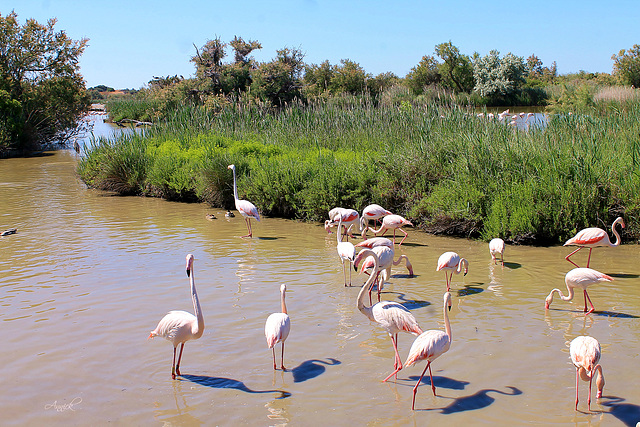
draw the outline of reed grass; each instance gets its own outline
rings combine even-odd
[[[624,235],[638,236],[637,219],[640,206],[640,103],[626,103],[624,112],[606,107],[592,110],[592,114],[568,114],[554,117],[545,128],[518,130],[501,122],[479,119],[468,109],[436,103],[374,106],[367,98],[342,98],[305,106],[293,104],[278,112],[258,106],[231,105],[214,115],[198,107],[181,107],[146,134],[97,143],[81,163],[78,172],[89,186],[181,199],[200,199],[225,208],[233,207],[231,172],[226,169],[227,164],[236,163],[241,196],[250,200],[266,215],[315,221],[324,220],[328,210],[338,205],[362,210],[369,203],[379,203],[430,231],[487,239],[498,236],[521,243],[560,243],[583,227],[608,225],[616,215],[624,215],[629,225]]]

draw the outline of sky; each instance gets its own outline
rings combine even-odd
[[[483,56],[496,49],[501,57],[510,52],[525,59],[534,53],[547,67],[556,61],[559,75],[580,71],[612,73],[612,55],[640,43],[640,4],[639,0],[595,1],[574,1],[552,0],[526,1],[368,0],[224,0],[184,0],[180,2],[164,0],[97,1],[93,0],[22,0],[15,2],[0,0],[0,13],[3,17],[14,10],[22,26],[30,17],[43,24],[51,18],[57,18],[56,31],[64,30],[72,40],[90,39],[80,60],[81,72],[88,87],[104,85],[118,89],[140,89],[156,76],[181,75],[186,78],[195,76],[195,67],[191,59],[206,42],[219,37],[225,43],[236,37],[261,42],[263,48],[251,54],[259,62],[270,62],[281,48],[296,48],[305,54],[305,64],[318,64],[326,60],[337,66],[344,58],[355,62],[373,76],[390,71],[402,78],[426,55],[434,55],[435,45],[450,41],[464,54],[471,56],[476,52]],[[233,60],[233,50],[229,45],[225,62]]]

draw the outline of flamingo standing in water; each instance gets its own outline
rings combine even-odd
[[[363,241],[355,245],[355,247],[360,248],[364,248],[371,249],[378,246],[386,246],[393,249],[394,245],[393,242],[389,239],[382,237],[375,237]]]
[[[397,349],[398,337],[398,332],[405,332],[414,334],[415,336],[422,334],[422,330],[417,323],[416,319],[408,309],[402,305],[395,302],[385,301],[381,301],[368,308],[363,301],[366,290],[371,288],[376,277],[376,274],[372,273],[360,290],[357,300],[357,307],[368,319],[377,323],[387,331],[391,339],[395,353],[394,366],[394,371],[382,381],[385,382],[403,368],[402,363]],[[378,270],[379,258],[373,250],[365,249],[359,253],[373,259],[374,267],[374,272]]]
[[[368,224],[369,220],[373,220],[375,225],[375,221],[385,216],[393,214],[384,208],[377,204],[372,204],[365,207],[362,213],[360,221],[360,226],[362,234],[362,238],[365,239],[368,228]]]
[[[461,258],[457,253],[453,252],[445,252],[439,257],[437,265],[436,271],[445,270],[445,275],[447,290],[448,292],[450,289],[450,285],[453,273],[459,274],[464,267],[464,275],[466,275],[468,271],[468,262],[465,258]],[[447,273],[448,270],[451,273]]]
[[[347,286],[345,266],[345,261],[347,261],[352,265],[355,259],[356,251],[355,246],[350,242],[342,242],[341,234],[339,231],[337,234],[337,252],[341,260],[343,270],[344,284],[345,288]],[[339,221],[338,228],[340,230],[342,226],[342,217],[339,217]],[[351,286],[351,268],[349,268],[349,286]]]
[[[273,364],[274,370],[277,369],[275,355],[275,343],[282,342],[281,355],[281,368],[284,372],[286,369],[283,364],[284,352],[284,343],[288,336],[290,331],[290,319],[287,313],[287,309],[285,303],[286,284],[282,284],[280,287],[281,299],[281,308],[282,312],[269,314],[265,324],[265,336],[267,341],[268,347],[272,349],[273,357]]]
[[[500,238],[495,238],[490,241],[489,246],[490,253],[495,265],[497,262],[497,255],[500,254],[502,266],[504,266],[504,255],[505,245],[504,241]]]
[[[339,219],[342,219],[342,225],[344,228],[344,235],[353,237],[353,234],[351,230],[353,226],[358,226],[359,222],[359,216],[358,212],[353,209],[347,209],[338,207],[329,211],[329,215],[330,219],[325,222],[325,229],[329,234],[330,228],[336,226],[338,223]],[[343,232],[340,228],[337,232]]]
[[[615,247],[620,245],[621,240],[615,225],[620,224],[621,228],[625,228],[625,224],[622,217],[618,217],[612,224],[612,232],[616,238],[616,242],[612,244],[607,233],[603,229],[595,227],[587,228],[580,231],[572,238],[567,241],[563,246],[580,246],[564,258],[573,264],[577,267],[580,267],[570,259],[571,256],[579,251],[583,248],[588,247],[589,249],[589,254],[586,267],[589,267],[591,252],[594,247],[604,246]]]
[[[366,228],[371,231],[376,235],[381,232],[384,234],[387,230],[393,230],[394,235],[393,238],[393,242],[395,245],[395,240],[396,230],[398,230],[405,234],[399,245],[400,246],[404,241],[408,235],[401,227],[408,225],[414,225],[408,220],[399,215],[392,214],[386,216],[383,218],[381,227],[377,231],[370,227]]]
[[[452,340],[452,336],[448,313],[451,308],[451,294],[446,291],[443,298],[444,302],[444,320],[446,333],[439,330],[429,330],[424,332],[417,337],[412,345],[405,363],[406,366],[411,366],[421,360],[427,360],[427,364],[413,389],[412,411],[414,409],[417,389],[428,367],[429,370],[431,387],[435,397],[436,395],[436,389],[433,380],[431,366],[431,362],[449,350]]]
[[[576,368],[576,393],[575,408],[577,411],[578,401],[578,388],[580,377],[585,381],[589,381],[588,404],[588,408],[590,412],[591,392],[593,376],[597,372],[598,375],[596,380],[597,392],[596,398],[601,398],[605,382],[602,368],[599,362],[601,355],[601,347],[599,343],[595,338],[588,336],[578,336],[570,343],[570,354],[572,362]]]
[[[251,218],[255,218],[258,221],[260,221],[260,217],[257,209],[255,205],[248,201],[239,199],[238,196],[236,178],[236,172],[235,165],[232,164],[227,167],[233,171],[234,185],[234,194],[235,206],[236,208],[244,218],[248,229],[248,234],[241,237],[252,237],[252,232],[250,220]]]
[[[410,276],[413,276],[413,270],[409,258],[404,254],[394,261],[394,255],[395,253],[393,247],[383,246],[374,246],[372,250],[378,257],[378,264],[376,268],[372,257],[367,257],[363,263],[361,269],[362,272],[367,268],[372,268],[372,275],[375,274],[378,276],[376,281],[377,287],[378,301],[380,301],[380,295],[383,285],[389,278],[391,274],[391,267],[399,265],[402,260],[405,259],[405,264]],[[360,261],[365,255],[362,250],[356,257],[354,261],[354,268],[357,269]],[[371,304],[371,292],[373,284],[369,290],[370,302]],[[380,278],[379,273],[382,273]]]
[[[186,272],[188,277],[190,277],[190,285],[195,315],[184,311],[171,311],[163,317],[154,330],[150,334],[148,338],[153,338],[156,336],[160,336],[170,341],[173,345],[172,379],[176,379],[176,374],[181,375],[179,368],[185,342],[191,340],[197,339],[201,337],[205,328],[204,319],[199,302],[194,281],[193,265],[194,257],[191,253],[186,256]],[[178,360],[176,365],[176,347],[181,344]]]
[[[606,281],[613,281],[613,278],[607,275],[590,268],[579,267],[571,270],[565,276],[565,281],[568,291],[568,295],[565,297],[559,289],[553,289],[545,300],[545,309],[549,309],[550,305],[553,300],[553,296],[554,292],[557,292],[563,301],[571,301],[574,296],[574,289],[579,288],[583,290],[585,303],[584,311],[587,315],[594,311],[594,307],[587,293],[587,287],[593,284]],[[587,299],[592,308],[587,313]]]

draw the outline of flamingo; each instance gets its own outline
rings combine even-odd
[[[369,220],[374,220],[374,222],[379,219],[392,213],[384,208],[377,204],[372,204],[365,207],[362,213],[360,221],[360,226],[362,233],[362,239],[366,238],[366,233],[368,228],[368,224]]]
[[[457,253],[453,252],[445,252],[439,257],[437,265],[436,271],[445,270],[445,275],[447,290],[448,292],[450,289],[450,285],[453,273],[459,274],[464,267],[464,275],[466,275],[468,271],[468,262],[465,258],[461,258]],[[446,270],[451,271],[448,275]]]
[[[579,288],[583,290],[584,294],[585,304],[584,311],[587,315],[594,311],[594,307],[587,293],[587,287],[593,284],[606,281],[611,282],[614,278],[590,268],[579,267],[571,270],[565,276],[565,281],[568,291],[568,295],[565,297],[559,289],[553,289],[545,300],[545,309],[549,309],[550,305],[553,300],[553,296],[554,292],[557,292],[563,301],[571,301],[574,296],[574,288]],[[587,313],[587,299],[592,308]]]
[[[355,259],[356,250],[354,245],[350,242],[342,242],[341,235],[340,231],[337,234],[337,252],[341,260],[343,270],[344,284],[345,288],[347,285],[346,280],[345,261],[349,261],[352,265]],[[342,226],[342,216],[339,219],[338,229],[340,230]],[[351,286],[351,270],[349,267],[349,286]]]
[[[235,165],[232,164],[227,167],[233,171],[234,185],[234,194],[235,206],[236,208],[244,218],[248,229],[248,234],[241,237],[252,237],[252,231],[251,227],[250,218],[254,218],[258,221],[260,221],[260,217],[257,209],[255,205],[248,201],[239,199],[238,196],[236,180],[236,172]]]
[[[386,246],[393,249],[394,245],[390,239],[382,237],[375,237],[363,241],[355,245],[356,248],[364,248],[371,249],[378,246]]]
[[[588,408],[590,412],[591,393],[591,389],[594,372],[598,374],[596,381],[597,390],[597,394],[596,398],[601,398],[605,382],[602,368],[599,362],[601,355],[601,347],[599,343],[595,338],[588,336],[578,336],[570,343],[570,354],[572,362],[576,368],[576,393],[575,408],[577,411],[578,401],[578,391],[579,379],[581,378],[585,381],[589,381],[588,404]]]
[[[403,254],[394,262],[394,249],[387,246],[377,246],[372,248],[372,250],[378,257],[378,266],[374,268],[374,262],[372,257],[367,257],[362,265],[361,272],[367,268],[373,268],[372,273],[378,275],[381,271],[382,277],[377,287],[378,301],[380,301],[380,293],[383,285],[390,277],[392,265],[397,266],[404,258],[405,264],[410,276],[413,276],[413,270],[409,258]],[[354,269],[358,267],[360,261],[364,256],[362,250],[354,260]],[[371,288],[369,291],[369,296],[371,293]]]
[[[452,340],[452,336],[448,313],[451,308],[451,294],[448,292],[444,292],[444,320],[446,333],[439,330],[428,330],[419,335],[415,340],[410,349],[405,365],[410,366],[422,360],[427,360],[427,364],[413,389],[413,394],[412,409],[414,411],[417,389],[428,367],[429,370],[431,387],[435,397],[436,391],[432,375],[431,362],[449,350]]]
[[[281,299],[281,308],[282,312],[269,314],[265,324],[265,336],[267,341],[268,347],[272,349],[273,357],[273,364],[274,370],[277,369],[275,355],[275,343],[282,342],[281,363],[281,368],[284,372],[286,369],[283,364],[284,354],[284,343],[288,336],[290,331],[290,319],[287,313],[285,302],[286,285],[282,284],[280,287]]]
[[[615,225],[620,224],[622,229],[626,227],[622,217],[618,217],[612,224],[612,232],[616,238],[616,242],[612,244],[607,233],[603,229],[595,227],[587,228],[580,231],[572,238],[567,241],[563,246],[579,246],[577,249],[565,257],[566,260],[578,267],[580,266],[570,260],[571,256],[585,247],[589,247],[589,254],[587,264],[588,268],[593,247],[606,246],[615,247],[620,245],[621,240]]]
[[[401,227],[408,225],[414,225],[408,220],[399,215],[392,214],[386,216],[383,218],[381,227],[377,231],[369,227],[367,229],[371,231],[376,235],[382,231],[383,235],[386,230],[393,230],[394,235],[393,240],[394,245],[395,241],[396,230],[401,231],[405,235],[399,245],[400,246],[404,241],[408,235]]]
[[[495,238],[490,241],[489,246],[490,253],[495,265],[497,262],[497,255],[500,253],[502,266],[504,266],[504,255],[505,245],[504,241],[500,238]]]
[[[422,334],[422,330],[418,324],[415,318],[409,310],[399,303],[387,301],[381,301],[368,308],[363,301],[366,290],[371,288],[376,278],[376,274],[372,273],[362,287],[358,295],[357,302],[357,307],[368,319],[377,323],[385,329],[389,335],[391,339],[395,354],[394,365],[394,371],[382,381],[385,382],[403,368],[402,363],[397,349],[398,337],[398,332],[405,332],[413,334],[417,336]],[[374,272],[378,270],[379,258],[373,250],[365,249],[360,253],[364,256],[371,257],[374,263]]]
[[[157,336],[161,336],[170,341],[173,345],[172,379],[176,379],[176,374],[181,375],[179,367],[184,347],[186,341],[198,339],[202,336],[205,327],[204,320],[194,282],[193,265],[194,257],[191,253],[186,256],[186,271],[187,275],[190,279],[190,285],[195,315],[184,311],[171,311],[163,317],[154,330],[150,332],[148,339]],[[176,347],[181,344],[178,360],[176,365]]]
[[[359,224],[359,216],[358,212],[353,209],[337,208],[331,210],[329,213],[330,220],[325,221],[325,230],[330,233],[330,228],[336,226],[339,219],[342,218],[343,224],[345,230],[344,234],[353,236],[351,229],[353,226]],[[339,232],[343,232],[340,229]]]

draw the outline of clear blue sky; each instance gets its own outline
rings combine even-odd
[[[3,1],[0,12],[4,16],[14,9],[21,25],[30,17],[42,23],[53,17],[59,19],[55,29],[64,31],[75,40],[88,37],[89,44],[80,60],[82,74],[88,87],[102,84],[119,89],[128,88],[139,89],[155,76],[180,75],[192,77],[196,68],[189,60],[195,53],[194,44],[200,48],[209,40],[219,37],[227,43],[237,35],[245,40],[258,40],[264,47],[252,55],[260,62],[274,59],[277,50],[286,47],[297,48],[305,53],[305,64],[317,64],[325,60],[338,65],[341,59],[349,59],[360,64],[366,72],[374,75],[390,71],[403,78],[426,55],[433,55],[435,45],[451,40],[464,54],[471,55],[475,52],[485,55],[492,49],[498,50],[502,56],[509,52],[525,58],[535,53],[547,67],[555,60],[560,74],[575,72],[612,72],[611,55],[640,43],[640,4],[638,0],[592,1],[543,0],[539,1],[496,1],[318,0],[205,0],[201,1],[133,0],[126,1],[66,0],[20,0],[16,2]],[[233,50],[229,47],[226,60],[232,60]]]

